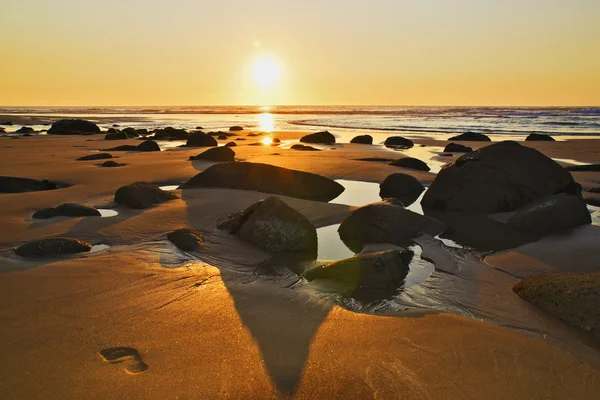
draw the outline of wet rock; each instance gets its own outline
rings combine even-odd
[[[146,135],[148,134],[148,130],[144,128],[137,128],[139,129],[135,129],[135,131],[138,135],[139,136]]]
[[[128,139],[128,135],[124,132],[116,132],[114,133],[109,133],[105,135],[104,139],[107,140],[124,140]]]
[[[100,128],[95,124],[89,121],[78,119],[65,119],[54,122],[50,128],[47,133],[49,134],[66,135],[71,135],[94,134],[101,132]]]
[[[401,249],[403,250],[389,250],[380,252],[360,254],[350,258],[333,262],[311,269],[304,274],[305,278],[310,281],[317,280],[330,280],[341,283],[341,294],[348,297],[367,298],[373,297],[373,292],[384,292],[386,297],[395,293],[397,289],[401,287],[409,271],[409,265],[413,255],[412,251]]]
[[[584,194],[583,199],[585,203],[593,206],[600,207],[600,197],[595,197],[587,195],[585,195]]]
[[[413,244],[412,239],[417,237],[424,233],[434,236],[443,232],[447,228],[443,223],[430,217],[418,214],[406,209],[392,201],[382,201],[356,209],[343,221],[338,230],[340,237],[347,247],[356,253],[360,252],[366,244],[388,243],[403,247]]]
[[[322,151],[321,149],[315,148],[311,146],[303,145],[299,144],[295,144],[293,145],[289,148],[293,150],[304,151]]]
[[[10,121],[2,121],[4,122],[0,122],[0,125],[11,126],[14,124]]]
[[[139,137],[139,135],[135,129],[131,127],[128,127],[122,130],[122,132],[129,138],[135,138]]]
[[[334,136],[330,132],[326,131],[322,131],[311,134],[303,136],[300,140],[300,142],[307,143],[319,144],[323,144],[330,145],[335,144],[336,141]]]
[[[112,127],[108,129],[107,129],[106,133],[108,134],[113,133],[117,133],[120,131],[118,130],[113,127]]]
[[[180,249],[186,251],[195,251],[200,249],[203,244],[203,240],[201,232],[193,229],[187,228],[182,228],[176,230],[172,232],[167,235],[168,240],[172,242],[176,246]]]
[[[281,143],[281,140],[278,138],[273,138],[272,141],[273,144],[277,144]]]
[[[73,203],[66,203],[59,206],[51,208],[47,208],[39,210],[32,215],[32,218],[37,219],[46,219],[60,216],[71,217],[99,216],[101,216],[100,212],[96,208],[84,205]]]
[[[277,194],[311,200],[322,201],[329,201],[335,198],[344,191],[344,187],[329,178],[306,172],[288,169],[260,163],[240,162],[232,162],[213,165],[195,176],[184,184],[182,188],[207,187],[221,187],[244,190],[255,190],[260,192]]]
[[[390,165],[405,168],[423,171],[430,171],[429,166],[424,162],[418,159],[411,157],[405,157],[393,161],[388,164]]]
[[[450,143],[445,147],[443,151],[449,153],[457,152],[468,153],[473,151],[474,150],[470,147],[455,143]]]
[[[134,145],[124,145],[106,149],[106,151],[134,151],[145,152],[160,151],[160,146],[154,141],[150,140],[146,140],[136,146]]]
[[[573,326],[588,332],[600,340],[600,313],[597,308],[600,303],[600,272],[582,273],[548,274],[530,277],[522,280],[513,286],[513,291],[523,299],[535,305],[541,309]]]
[[[415,144],[410,140],[403,137],[397,136],[393,136],[387,138],[384,143],[385,147],[389,147],[401,149],[405,149],[412,148]]]
[[[227,229],[230,233],[235,234],[242,239],[250,242],[267,251],[279,253],[283,252],[309,254],[317,255],[317,236],[316,229],[310,221],[303,215],[289,206],[282,200],[274,195],[264,200],[254,204],[244,211],[229,217],[225,222],[219,223],[218,228]]]
[[[507,221],[509,225],[521,230],[533,232],[541,234],[549,234],[556,233],[591,223],[591,217],[583,200],[578,196],[563,193],[543,198],[529,204],[518,210],[516,214]]]
[[[487,136],[485,135],[480,133],[470,132],[464,132],[466,133],[452,137],[447,140],[452,141],[486,141],[490,142],[492,140]]]
[[[225,147],[235,147],[238,145],[234,142],[229,142],[225,144]]]
[[[130,208],[135,209],[144,209],[156,204],[162,203],[168,201],[179,198],[175,194],[162,190],[157,186],[148,182],[136,182],[120,188],[116,191],[114,201],[119,204],[125,205]]]
[[[190,157],[190,160],[203,160],[212,161],[225,162],[234,161],[235,153],[231,148],[225,146],[221,147],[217,147],[211,148],[198,155]]]
[[[555,141],[555,140],[552,136],[544,134],[532,133],[526,137],[525,141]]]
[[[115,167],[124,166],[127,164],[118,163],[114,161],[107,161],[103,163],[98,166],[105,167]]]
[[[248,140],[245,138],[237,138],[234,140],[239,141]]]
[[[33,179],[16,177],[0,176],[0,193],[20,193],[36,191],[54,190],[63,187],[69,186],[47,180],[42,180],[42,181]]]
[[[358,161],[379,162],[384,162],[388,163],[394,161],[395,161],[395,159],[387,158],[371,157],[368,157],[364,158],[355,159]]]
[[[96,154],[92,154],[84,156],[78,158],[77,161],[84,161],[95,160],[110,159],[114,157],[111,154],[107,153],[94,153]]]
[[[72,238],[60,237],[53,237],[50,238],[34,240],[26,243],[16,248],[14,251],[17,255],[24,257],[43,257],[64,254],[71,254],[91,251],[92,245],[84,241]]]
[[[570,166],[566,168],[568,171],[575,172],[582,172],[591,171],[596,172],[600,171],[600,164],[588,164],[586,165],[578,165]]]
[[[373,137],[370,135],[360,135],[353,138],[350,143],[365,144],[372,144],[373,142]]]
[[[474,152],[463,155],[440,171],[424,196],[421,204],[424,208],[491,213],[513,211],[540,198],[563,192],[573,194],[580,193],[580,186],[575,183],[570,173],[557,163],[540,152],[512,141],[504,141],[480,149]]]
[[[218,142],[214,137],[207,135],[203,133],[195,133],[191,134],[186,144],[187,147],[209,147],[218,146]]]
[[[244,129],[243,127],[239,126],[233,126],[229,128],[229,131],[235,132],[236,131],[243,131]]]
[[[219,140],[226,140],[229,138],[225,135],[220,135],[216,138]]]
[[[423,185],[414,177],[406,174],[396,173],[388,176],[380,185],[380,190],[379,195],[382,199],[391,198],[395,198],[401,201],[405,205],[409,205],[415,202],[417,199],[425,189]]]
[[[165,127],[167,128],[155,130],[154,137],[155,140],[186,140],[191,136],[186,130],[182,129],[178,129],[171,127]],[[204,134],[201,132],[197,132],[194,134]]]
[[[29,127],[23,126],[17,130],[16,133],[34,133],[35,131],[34,129]]]

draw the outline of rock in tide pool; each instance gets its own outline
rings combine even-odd
[[[405,149],[412,148],[415,144],[410,140],[403,137],[397,136],[393,136],[387,138],[384,143],[385,146],[394,148]]]
[[[550,141],[554,142],[555,140],[552,136],[544,134],[532,133],[526,137],[525,141]]]
[[[373,137],[370,135],[360,135],[353,138],[350,143],[365,144],[372,144],[373,142]]]
[[[317,236],[316,229],[310,221],[303,215],[289,206],[282,200],[275,196],[271,196],[267,199],[254,204],[240,213],[234,214],[218,224],[218,228],[227,230],[231,233],[267,251],[279,253],[283,252],[309,254],[316,257],[317,251]]]
[[[443,151],[447,153],[459,152],[466,153],[472,152],[474,150],[470,147],[466,146],[456,143],[450,143],[445,147]]]
[[[172,232],[167,235],[168,240],[172,242],[176,246],[180,249],[186,251],[194,251],[200,249],[203,243],[202,234],[198,231],[193,229],[187,228],[182,228],[176,230]]]
[[[116,192],[114,199],[116,203],[125,205],[130,208],[135,209],[144,209],[152,206],[153,205],[179,198],[175,194],[161,190],[158,186],[148,182],[136,182],[119,188]]]
[[[53,237],[50,238],[34,240],[26,243],[16,248],[14,251],[17,255],[24,257],[42,257],[63,254],[72,254],[76,253],[89,252],[93,248],[91,244],[84,241],[72,238],[60,237]]]
[[[290,149],[300,151],[321,151],[323,150],[314,147],[300,144],[295,144],[291,146]]]
[[[388,164],[390,165],[405,168],[417,170],[424,171],[426,172],[430,170],[429,166],[424,162],[418,159],[411,157],[405,157],[393,161]]]
[[[425,189],[423,185],[414,177],[406,174],[396,173],[388,176],[380,185],[380,190],[379,195],[382,199],[391,198],[395,198],[401,201],[404,205],[408,206],[417,200],[417,199]]]
[[[231,162],[213,165],[189,180],[181,187],[184,189],[198,187],[219,187],[244,190],[254,190],[265,193],[270,193],[310,200],[323,201],[329,201],[335,198],[344,191],[344,187],[331,179],[318,175],[306,172],[288,169],[267,164],[244,162]]]
[[[579,194],[582,188],[575,183],[570,173],[554,161],[535,149],[523,146],[513,141],[505,141],[484,147],[474,152],[463,155],[440,171],[425,194],[421,203],[424,208],[474,212],[495,213],[513,211],[540,198],[559,193]]]
[[[335,144],[336,141],[334,136],[330,132],[326,131],[321,131],[323,132],[318,132],[311,134],[303,136],[300,140],[300,142],[307,143],[319,144],[323,144],[330,145]]]
[[[485,135],[480,133],[470,132],[464,132],[466,133],[452,137],[447,140],[452,141],[486,141],[490,142],[492,140],[487,136]]]
[[[342,292],[343,296],[360,298],[387,297],[394,294],[398,288],[402,286],[409,271],[409,265],[413,255],[411,251],[404,249],[400,250],[389,250],[380,252],[359,254],[350,258],[333,262],[311,269],[304,274],[305,278],[310,281],[319,279],[330,280],[341,283]],[[379,292],[374,297],[373,292]]]
[[[571,325],[589,332],[600,340],[600,312],[598,306],[600,302],[600,272],[592,273],[567,273],[538,275],[521,280],[513,286],[513,291],[523,299],[533,304],[552,315],[561,319]]]
[[[235,153],[230,147],[225,146],[221,147],[217,147],[211,148],[198,155],[190,157],[190,160],[203,160],[210,161],[227,162],[234,161]]]
[[[32,218],[37,219],[46,219],[60,216],[73,217],[98,216],[102,216],[96,208],[84,205],[73,203],[67,203],[51,208],[47,208],[39,210],[32,215]]]
[[[77,158],[77,161],[100,160],[105,159],[110,159],[114,157],[111,154],[107,153],[96,153],[88,155]]]
[[[403,247],[413,245],[412,239],[424,234],[435,236],[447,230],[445,224],[433,218],[415,213],[392,201],[384,201],[373,203],[355,210],[343,221],[338,230],[340,237],[347,247],[357,254],[368,244],[387,243]]]
[[[68,185],[61,184],[47,180],[43,180],[41,181],[33,179],[16,177],[0,176],[0,193],[22,193],[36,191],[54,190],[63,187],[67,187]]]
[[[202,133],[192,133],[186,143],[186,147],[213,147],[218,146],[217,140],[213,137],[209,135]]]
[[[64,135],[71,135],[94,134],[101,132],[99,127],[95,124],[89,121],[78,119],[65,119],[54,122],[50,128],[47,133],[49,134]]]

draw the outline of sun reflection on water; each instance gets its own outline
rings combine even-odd
[[[261,142],[265,145],[270,145],[274,142],[273,141],[271,137],[267,137],[263,139],[262,140]]]
[[[261,113],[263,114],[258,114],[259,130],[267,132],[271,132],[275,129],[274,124],[274,119],[273,114],[267,113]]]

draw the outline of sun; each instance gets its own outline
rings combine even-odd
[[[262,57],[257,60],[254,64],[253,69],[253,73],[254,79],[257,84],[261,86],[271,86],[277,82],[280,76],[280,68],[279,64],[275,59],[268,57]]]

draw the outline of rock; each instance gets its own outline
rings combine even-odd
[[[580,186],[575,183],[570,173],[553,160],[536,150],[512,141],[504,141],[480,149],[474,152],[463,155],[450,165],[445,166],[437,175],[420,204],[425,208],[474,212],[495,213],[513,211],[540,198],[563,192],[573,194],[580,193]]]
[[[202,160],[223,162],[234,161],[235,152],[229,147],[224,146],[222,147],[217,147],[211,148],[198,155],[190,157],[190,160]]]
[[[409,271],[409,265],[413,255],[412,251],[401,249],[403,250],[390,250],[372,253],[359,254],[350,258],[333,262],[308,270],[304,275],[307,280],[311,281],[319,279],[336,281],[342,284],[341,295],[348,297],[371,298],[374,291],[383,292],[388,296],[393,295],[402,284]]]
[[[154,131],[154,136],[153,136],[155,140],[186,140],[191,136],[186,130],[182,129],[176,129],[172,127],[167,127],[163,129],[158,129]],[[203,134],[203,132],[197,132],[193,134]]]
[[[245,138],[237,138],[234,140],[239,141],[248,140]]]
[[[66,203],[59,206],[52,208],[47,208],[39,210],[32,215],[32,218],[37,219],[46,219],[60,216],[71,217],[99,216],[101,216],[100,212],[96,208],[88,206],[78,204],[74,203]]]
[[[200,126],[198,126],[194,129],[198,130],[202,130],[204,128]]]
[[[229,142],[225,144],[225,147],[235,147],[238,145],[234,142]]]
[[[587,195],[588,196],[584,195],[583,199],[586,204],[597,207],[600,207],[600,197],[595,197]]]
[[[321,131],[323,132],[318,132],[311,134],[303,136],[299,141],[305,143],[324,144],[329,145],[335,144],[336,141],[334,136],[330,132],[326,131]]]
[[[421,215],[406,209],[392,201],[384,201],[361,207],[355,210],[343,221],[338,230],[340,237],[347,247],[356,253],[360,252],[366,244],[388,243],[403,247],[413,244],[412,239],[417,237],[424,233],[435,236],[443,232],[446,228],[444,224],[430,217]]]
[[[129,138],[137,138],[139,135],[135,129],[131,127],[128,127],[122,130],[122,132]]]
[[[373,137],[370,135],[360,135],[353,138],[350,143],[365,144],[369,144],[370,146],[373,142]]]
[[[246,136],[251,137],[255,137],[260,135],[257,133],[250,133]],[[240,138],[239,140],[241,140]]]
[[[114,200],[116,203],[125,205],[133,209],[144,209],[156,204],[162,203],[168,201],[179,198],[172,193],[161,190],[159,187],[151,183],[145,182],[136,182],[119,188],[116,192]]]
[[[34,133],[35,131],[34,129],[29,127],[23,126],[21,128],[16,131],[16,133]]]
[[[430,171],[429,166],[424,162],[418,159],[411,157],[404,157],[393,161],[388,164],[390,165],[405,168],[423,171]]]
[[[380,190],[379,195],[382,199],[391,198],[395,198],[401,201],[405,205],[407,206],[415,202],[425,189],[423,185],[414,177],[406,174],[396,173],[388,176],[380,185]]]
[[[128,135],[124,132],[116,132],[114,133],[110,133],[106,134],[104,139],[107,140],[124,140],[128,139]]]
[[[541,309],[571,325],[593,334],[596,338],[600,339],[600,314],[598,310],[598,304],[600,304],[600,272],[592,273],[566,273],[538,275],[521,280],[513,286],[513,291],[523,299],[535,305]]]
[[[189,147],[207,147],[218,146],[218,142],[214,137],[207,135],[203,133],[193,133],[187,141],[186,146]]]
[[[182,188],[207,187],[223,187],[244,190],[255,190],[260,192],[277,194],[311,200],[322,201],[329,201],[335,198],[344,191],[344,187],[329,178],[306,172],[288,169],[260,163],[240,162],[232,162],[213,165],[195,176],[184,184]]]
[[[172,242],[176,246],[180,249],[186,251],[194,251],[200,249],[203,244],[203,240],[201,232],[193,229],[187,228],[181,228],[183,229],[178,229],[172,232],[167,235],[168,240]]]
[[[406,149],[414,147],[414,143],[410,140],[403,137],[397,136],[393,136],[387,138],[383,144],[387,147],[398,148],[402,148]]]
[[[84,241],[72,238],[60,237],[53,237],[51,238],[41,239],[30,241],[16,248],[14,251],[17,255],[24,257],[42,257],[63,254],[71,254],[91,251],[92,245]]]
[[[138,135],[139,136],[146,135],[148,134],[148,130],[144,128],[137,128],[139,129],[135,129],[135,131]]]
[[[552,136],[544,134],[532,133],[526,137],[525,141],[555,141],[555,140]]]
[[[317,251],[317,235],[315,227],[305,216],[289,206],[282,200],[275,196],[271,196],[264,200],[254,204],[244,211],[229,217],[226,223],[220,223],[219,228],[228,230],[242,239],[250,242],[267,251],[279,253],[284,252],[310,254],[316,257]]]
[[[542,198],[527,205],[518,210],[516,214],[512,218],[508,220],[508,225],[522,230],[546,235],[547,234],[557,233],[591,223],[591,219],[590,214],[583,200],[577,196],[561,193],[551,196]]]
[[[293,150],[306,151],[322,151],[321,149],[315,148],[311,146],[303,145],[299,144],[295,144],[293,145],[289,148]]]
[[[47,180],[43,180],[41,181],[33,179],[16,177],[0,176],[0,193],[22,193],[36,191],[52,190],[67,186]]]
[[[472,151],[474,150],[470,147],[455,143],[450,143],[445,147],[443,151],[448,153],[459,152],[467,153]]]
[[[388,163],[394,161],[395,161],[395,159],[387,158],[371,157],[368,157],[364,158],[355,159],[358,161],[379,162],[384,162]]]
[[[75,160],[80,161],[96,160],[109,159],[113,158],[112,154],[107,153],[96,153],[84,156],[83,156]]]
[[[582,172],[591,171],[596,172],[600,171],[600,164],[588,164],[586,165],[578,165],[570,166],[566,167],[567,171],[576,172]]]
[[[127,164],[118,163],[114,161],[107,161],[99,165],[99,166],[104,167],[115,167],[124,166]]]
[[[224,135],[219,135],[217,138],[217,140],[227,140],[228,138],[228,136]]]
[[[273,144],[277,144],[281,143],[281,140],[278,138],[273,138],[272,141]]]
[[[593,193],[600,193],[600,187],[595,187],[597,188],[592,188],[587,190],[588,192]]]
[[[89,121],[78,119],[65,119],[54,122],[48,131],[47,134],[68,135],[95,134],[101,132],[99,127],[95,124]]]
[[[137,151],[144,152],[148,152],[161,151],[160,147],[157,142],[156,142],[152,140],[145,140],[137,146]]]
[[[112,127],[106,130],[107,134],[112,133],[116,133],[120,132],[116,129]]]
[[[243,127],[239,126],[233,126],[229,128],[229,131],[243,131],[244,129]]]
[[[487,136],[485,135],[480,133],[470,132],[466,132],[462,134],[448,139],[450,141],[486,141],[490,142],[492,140]]]
[[[0,125],[11,126],[14,124],[10,121],[2,121],[4,122],[0,122]]]

